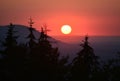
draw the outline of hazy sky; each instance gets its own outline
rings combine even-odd
[[[0,25],[5,25],[10,23],[11,22],[18,24],[28,25],[28,18],[31,16],[35,22],[34,27],[36,27],[38,31],[39,30],[42,23],[46,23],[51,31],[51,32],[48,33],[51,35],[62,35],[62,33],[60,31],[60,27],[65,24],[67,24],[71,25],[73,30],[71,34],[72,35],[83,35],[87,34],[92,35],[120,35],[120,0],[0,0]]]

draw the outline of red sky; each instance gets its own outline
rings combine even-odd
[[[87,34],[92,35],[110,35],[108,36],[115,35],[119,35],[120,37],[120,0],[0,0],[0,25],[5,25],[10,23],[11,22],[18,24],[28,25],[28,18],[31,16],[35,22],[34,27],[36,27],[38,31],[43,23],[45,23],[48,25],[48,29],[52,30],[48,33],[51,35],[62,35],[62,33],[60,31],[60,27],[65,24],[72,26],[72,30],[73,28],[71,35],[83,35]]]

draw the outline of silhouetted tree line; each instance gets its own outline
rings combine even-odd
[[[73,59],[71,63],[68,63],[69,56],[64,57],[60,57],[60,54],[58,48],[56,47],[53,48],[49,40],[47,39],[48,37],[45,32],[43,28],[44,27],[41,27],[41,31],[39,39],[36,39],[33,32],[35,30],[32,26],[31,24],[29,28],[28,27],[29,33],[28,37],[25,38],[30,40],[25,44],[20,44],[15,40],[20,36],[15,36],[15,33],[18,31],[14,31],[14,26],[15,25],[11,24],[10,25],[8,28],[7,37],[6,37],[4,42],[1,42],[1,43],[4,48],[4,50],[1,50],[0,53],[2,57],[0,60],[0,81],[120,81],[120,53],[118,53],[118,58],[107,61],[109,62],[104,63],[100,63],[99,58],[99,57],[95,55],[94,50],[89,44],[88,40],[88,36],[85,36],[85,38],[82,44],[80,45],[82,49],[78,52],[76,57]],[[38,42],[35,41],[37,40]]]

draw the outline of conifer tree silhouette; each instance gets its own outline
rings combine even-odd
[[[28,34],[27,39],[29,39],[29,40],[26,45],[27,45],[26,59],[26,64],[25,69],[26,67],[25,74],[25,78],[24,76],[25,80],[27,80],[32,81],[33,79],[33,74],[34,76],[33,71],[34,71],[33,68],[33,61],[36,60],[32,58],[35,58],[33,56],[35,51],[34,50],[36,46],[36,44],[37,44],[35,40],[36,40],[34,33],[33,33],[35,29],[33,27],[34,22],[33,21],[31,17],[30,18],[28,24],[29,22],[29,29],[28,27],[29,32],[29,36]]]
[[[16,78],[14,75],[15,69],[17,62],[17,58],[18,60],[17,56],[17,52],[16,48],[17,50],[17,45],[18,45],[16,40],[18,36],[15,36],[15,32],[17,31],[14,31],[14,26],[11,22],[9,26],[8,25],[8,30],[7,35],[4,42],[2,44],[5,49],[2,51],[3,56],[2,60],[4,69],[3,70],[3,74],[7,75],[9,78],[11,75],[11,78]],[[5,70],[5,74],[4,72]]]
[[[74,58],[74,60],[72,62],[72,67],[71,72],[72,76],[71,80],[74,81],[89,81],[93,76],[93,74],[97,69],[98,60],[97,62],[97,56],[95,56],[93,48],[90,46],[89,47],[88,36],[86,36],[83,44],[80,45],[83,47],[82,51],[81,49],[79,53],[78,51],[78,56]]]
[[[17,45],[17,40],[16,42],[17,36],[14,35],[15,31],[14,30],[14,26],[11,22],[10,25],[8,28],[7,37],[6,35],[5,42],[4,41],[2,45],[5,47],[4,53],[3,51],[4,55],[2,55],[6,58],[10,58],[11,56],[11,59],[14,55],[14,49]]]
[[[34,72],[33,70],[34,74],[33,72],[34,79],[38,80],[42,80],[49,81],[49,80],[54,81],[59,81],[59,80],[64,78],[65,68],[66,67],[64,67],[66,63],[68,58],[64,58],[60,59],[59,57],[60,55],[57,47],[55,48],[53,48],[49,40],[48,41],[48,37],[43,28],[44,27],[41,27],[41,31],[40,36],[38,40],[38,43],[34,50],[34,54],[32,56],[33,68]]]
[[[34,29],[35,30],[32,26],[34,23],[32,19],[30,17],[29,25],[30,23],[30,27],[28,28],[30,32],[30,33],[27,38],[29,38],[29,40],[28,44],[30,49],[34,48],[35,44],[36,44],[35,39],[36,39],[33,33]]]
[[[14,26],[11,22],[10,25],[8,27],[8,32],[5,34],[7,34],[5,40],[2,44],[5,49],[3,50],[2,51],[2,57],[3,55],[2,62],[2,66],[0,67],[3,67],[2,72],[1,71],[3,78],[2,76],[3,80],[9,80],[7,81],[11,80],[16,81],[22,80],[24,79],[24,75],[25,69],[24,70],[25,65],[26,55],[27,49],[26,45],[22,44],[18,44],[17,41],[18,36],[15,36],[15,35],[17,31],[14,30],[15,24]],[[8,79],[5,79],[6,78]]]

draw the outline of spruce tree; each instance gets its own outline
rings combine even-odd
[[[12,80],[14,78],[15,80],[16,76],[15,75],[19,73],[16,73],[17,69],[17,65],[20,63],[18,61],[20,60],[17,58],[21,58],[19,56],[19,52],[21,51],[17,51],[20,49],[18,49],[18,45],[16,40],[18,36],[15,36],[16,31],[14,31],[14,26],[11,22],[10,25],[8,27],[8,32],[5,34],[7,34],[5,40],[2,44],[4,48],[4,50],[2,50],[2,54],[3,58],[2,57],[3,74],[6,74],[3,76],[10,77],[10,75]]]
[[[61,78],[63,81],[65,71],[66,69],[65,70],[65,65],[67,61],[68,58],[63,58],[61,59],[59,58],[60,56],[57,46],[56,48],[53,48],[49,40],[48,41],[48,37],[46,33],[44,32],[46,31],[42,26],[40,36],[38,40],[39,41],[35,49],[34,48],[34,53],[32,57],[33,58],[32,62],[33,60],[33,64],[34,74],[37,74],[35,75],[34,76],[35,80],[36,79],[48,81],[50,80],[53,81],[59,81]]]
[[[11,58],[10,57],[12,58],[14,55],[14,50],[15,52],[14,48],[17,46],[17,40],[16,42],[17,36],[16,36],[13,34],[17,31],[14,31],[14,26],[11,22],[10,25],[9,24],[7,35],[5,39],[5,43],[4,41],[2,45],[3,45],[4,48],[5,46],[5,50],[2,52],[4,53],[3,57],[7,58]]]
[[[28,45],[30,49],[34,48],[36,44],[35,39],[36,39],[33,33],[34,29],[35,30],[32,26],[34,23],[30,17],[29,25],[30,23],[30,27],[28,28],[30,33],[29,34],[27,38],[29,39]]]
[[[92,80],[93,74],[96,70],[97,72],[97,66],[98,64],[97,57],[94,53],[94,52],[93,48],[89,45],[88,38],[88,36],[86,36],[84,41],[82,45],[81,43],[82,49],[83,50],[81,50],[77,53],[77,57],[74,58],[72,62],[71,76],[72,74],[71,79],[73,81],[80,81],[78,80],[83,81],[90,81],[91,78]]]
[[[24,75],[25,73],[25,79],[31,81],[33,77],[32,78],[33,72],[33,68],[32,70],[33,65],[31,64],[33,64],[33,60],[34,50],[36,46],[36,40],[35,42],[36,39],[34,33],[33,33],[35,30],[33,27],[34,22],[33,21],[31,17],[30,18],[28,24],[29,22],[29,28],[28,29],[29,33],[27,37],[26,37],[28,40],[27,45],[26,43],[27,47],[26,57],[26,61],[25,65],[26,63],[25,70],[26,68]]]
[[[8,25],[8,30],[6,34],[7,34],[5,39],[2,43],[2,45],[4,48],[5,49],[1,51],[3,58],[1,59],[2,63],[1,68],[2,66],[2,73],[5,75],[3,76],[10,79],[8,80],[17,80],[15,81],[19,80],[23,80],[24,76],[25,69],[25,65],[26,55],[27,49],[26,45],[22,44],[18,44],[17,41],[18,36],[14,35],[19,31],[14,31],[15,25],[14,26],[11,22],[9,26]]]

